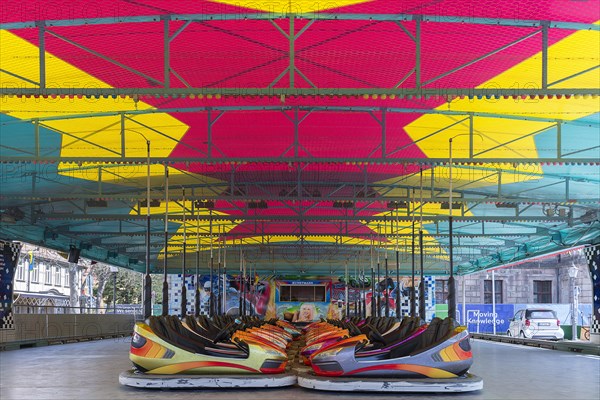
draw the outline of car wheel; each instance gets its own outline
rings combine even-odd
[[[519,335],[520,338],[525,338],[525,335],[523,331],[521,331]]]

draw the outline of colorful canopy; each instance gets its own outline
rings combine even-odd
[[[181,269],[181,254],[198,252],[204,268],[212,248],[235,246],[227,261],[236,264],[241,256],[263,271],[320,273],[338,270],[348,263],[368,263],[374,251],[396,263],[394,252],[399,251],[402,272],[410,271],[413,251],[419,252],[418,231],[424,232],[425,271],[432,274],[449,273],[449,214],[452,205],[454,269],[466,273],[538,254],[598,241],[600,234],[598,219],[600,188],[600,31],[598,2],[513,1],[444,1],[342,0],[331,4],[308,1],[120,1],[52,3],[7,1],[0,16],[1,155],[2,177],[0,231],[3,237],[39,243],[63,250],[76,245],[86,256],[140,270],[144,268],[147,177],[151,188],[150,261],[153,272],[162,270],[165,253],[168,268]],[[189,268],[194,267],[195,257],[188,257]]]

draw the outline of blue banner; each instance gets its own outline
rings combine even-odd
[[[492,304],[466,304],[467,325],[468,331],[476,333],[493,333],[493,325],[495,322],[497,334],[506,333],[510,324],[510,321],[514,315],[516,307],[512,304],[497,304],[495,308],[495,314],[493,313]],[[457,320],[463,322],[461,314],[463,309],[462,304],[458,304],[457,309]]]

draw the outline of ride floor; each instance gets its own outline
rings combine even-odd
[[[120,373],[131,367],[128,356],[130,338],[120,338],[0,352],[0,400],[29,399],[41,400],[52,399],[102,399],[144,400],[159,399],[173,400],[198,399],[200,394],[203,399],[258,399],[262,400],[307,399],[371,399],[375,397],[399,399],[433,398],[437,400],[450,399],[491,399],[495,400],[525,398],[529,400],[540,399],[598,399],[600,394],[600,357],[508,344],[476,340],[472,341],[474,362],[470,372],[484,378],[484,390],[465,393],[431,394],[394,393],[386,394],[315,391],[298,387],[262,389],[158,390],[139,389],[120,385],[118,379]]]

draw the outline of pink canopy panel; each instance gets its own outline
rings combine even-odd
[[[340,221],[355,240],[367,240],[377,234],[367,219],[390,212],[385,197],[414,195],[419,172],[432,167],[427,163],[418,165],[413,161],[446,156],[449,133],[444,129],[467,114],[438,117],[437,111],[450,110],[456,98],[444,91],[495,88],[498,80],[506,91],[546,80],[547,90],[553,79],[580,77],[593,70],[581,56],[582,51],[551,57],[545,74],[559,77],[542,76],[542,53],[560,46],[583,31],[572,24],[596,24],[600,14],[599,1],[465,0],[342,0],[330,3],[228,0],[134,1],[123,0],[51,2],[6,0],[0,9],[0,23],[46,22],[43,29],[38,27],[8,29],[12,39],[44,53],[48,64],[58,60],[45,76],[46,86],[87,88],[90,84],[135,93],[135,111],[156,110],[163,124],[179,134],[161,144],[165,159],[178,159],[169,165],[191,181],[182,183],[207,187],[218,215],[239,216],[230,232],[241,237],[254,235],[327,236],[330,243]],[[549,137],[550,122],[570,113],[554,97],[548,111],[522,111],[553,116],[533,128],[520,118],[519,104],[497,109],[476,105],[469,112],[489,113],[475,123],[490,143],[484,150],[498,154],[498,148],[519,140],[525,157],[540,157],[559,141]],[[494,187],[499,196],[505,186],[522,183],[525,194],[535,179],[518,177],[518,171],[510,171],[495,183],[496,166],[484,166],[461,184],[469,187],[476,201],[493,195],[480,189]],[[507,84],[507,72],[520,68],[536,72],[536,82],[522,81]],[[395,89],[436,91],[436,95],[391,95]],[[117,140],[105,144],[101,130],[92,134],[99,147],[111,149]],[[446,186],[435,188],[431,173],[431,198],[447,195]],[[572,108],[584,118],[592,114],[586,102]],[[578,67],[561,75],[555,71],[565,67],[565,57]],[[564,154],[569,154],[566,136],[570,133],[568,124],[562,127]],[[436,142],[424,140],[442,130],[446,136]],[[496,120],[506,114],[506,126],[491,127]],[[71,82],[64,71],[76,74],[81,81]],[[259,207],[249,208],[248,202],[266,199]],[[382,188],[388,183],[397,191],[389,195]],[[296,89],[317,89],[317,94],[308,95]],[[257,90],[274,89],[269,95],[256,95]],[[445,174],[445,165],[438,163],[436,173]],[[19,70],[10,70],[10,80],[18,78]],[[36,109],[40,117],[56,111]],[[86,113],[81,107],[63,113]],[[344,207],[343,200],[351,199],[353,207]],[[19,55],[10,55],[3,60],[19,60]],[[398,16],[380,21],[382,14]],[[570,191],[576,192],[577,183],[571,183]],[[339,19],[319,18],[338,14]],[[559,29],[548,21],[564,24]],[[475,213],[486,207],[472,206]],[[494,178],[485,177],[487,167]],[[37,64],[27,70],[37,72]]]

